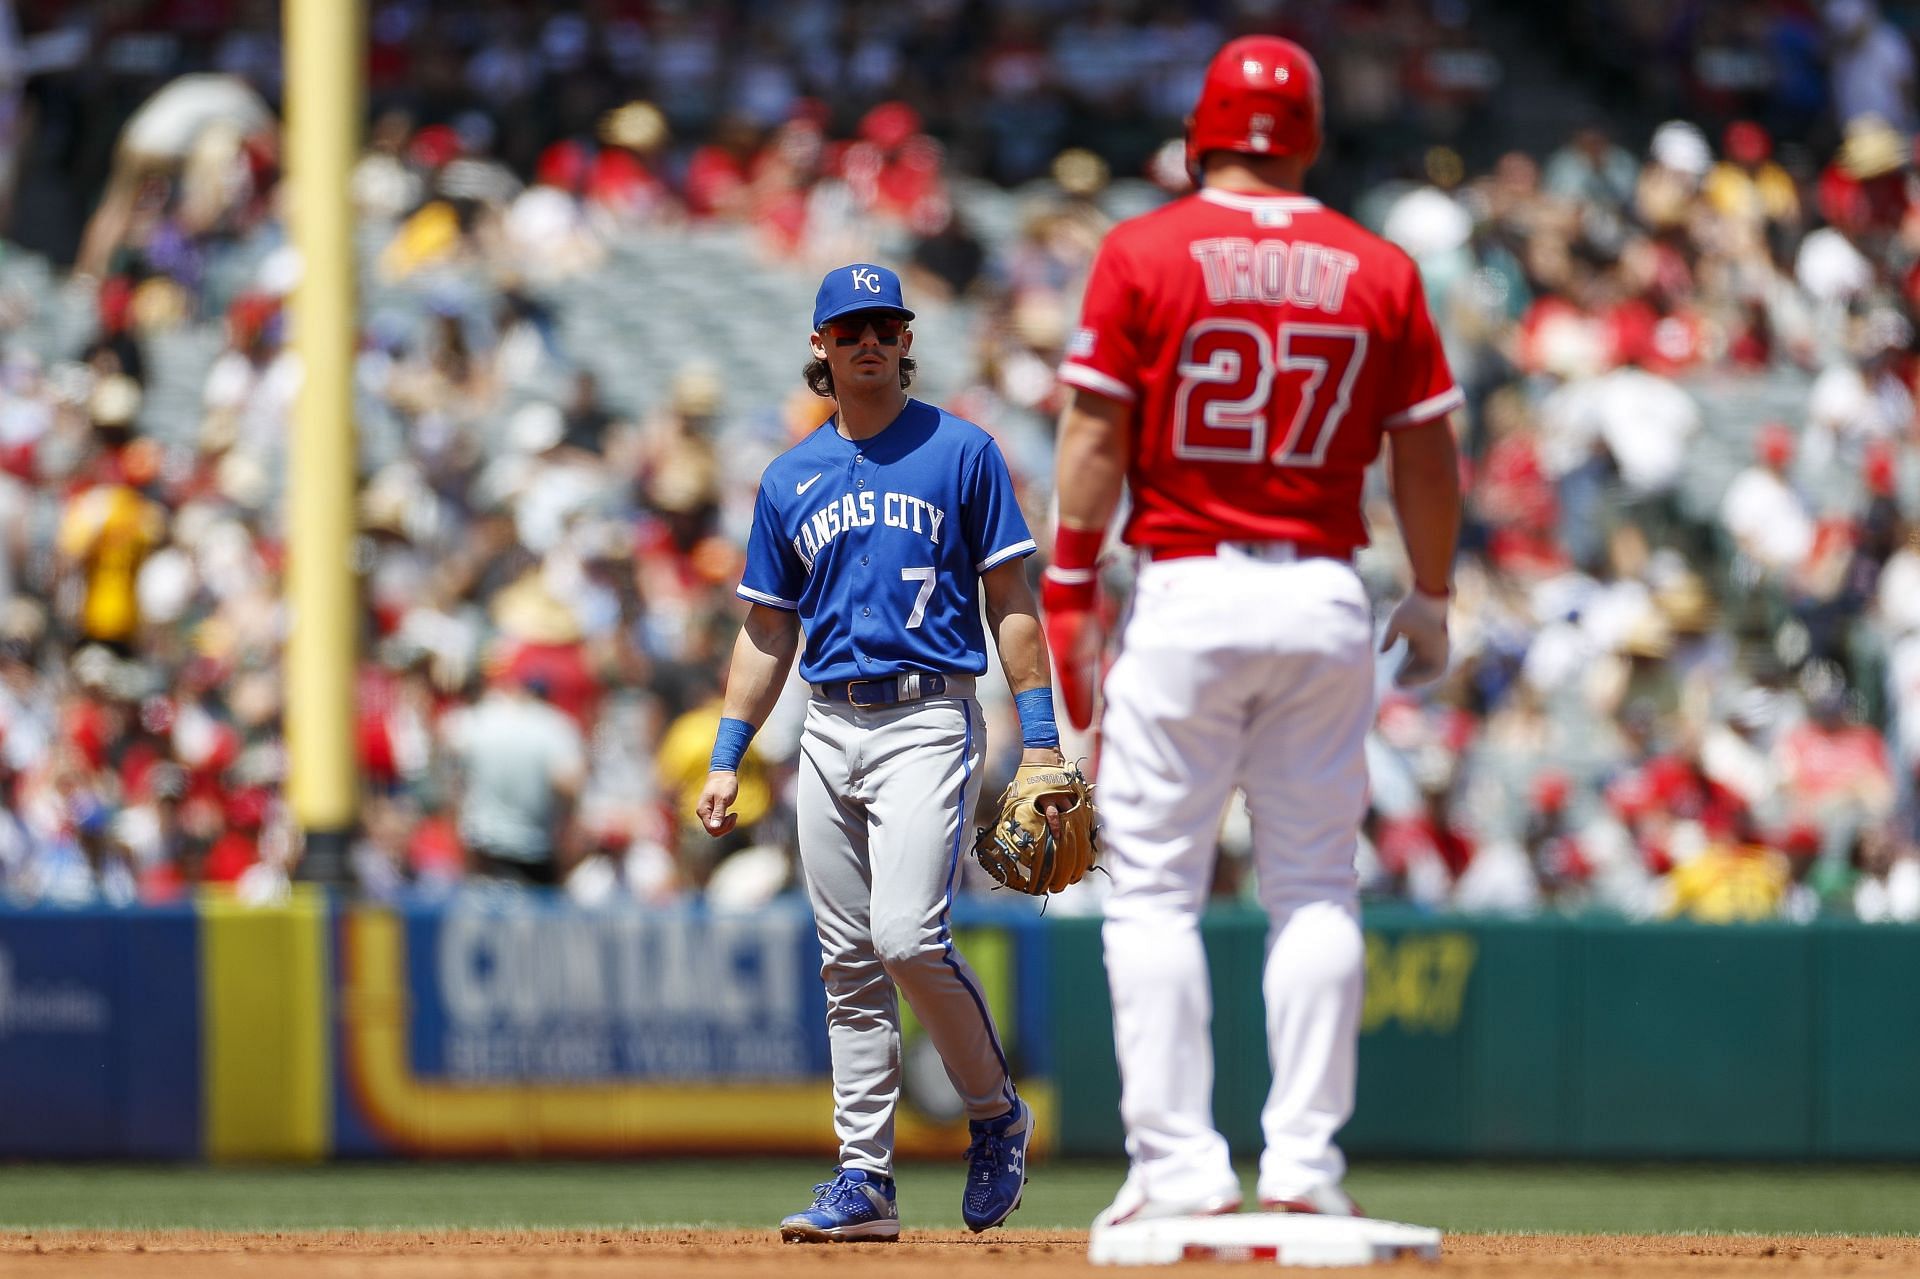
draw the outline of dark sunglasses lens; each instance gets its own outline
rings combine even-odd
[[[825,327],[829,335],[842,345],[854,344],[861,340],[868,326],[872,326],[879,342],[884,345],[896,344],[905,326],[903,320],[895,316],[853,316],[829,321]]]

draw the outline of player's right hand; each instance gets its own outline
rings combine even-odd
[[[738,815],[728,811],[737,797],[739,787],[737,772],[716,770],[708,774],[696,811],[702,827],[709,836],[717,838],[730,832],[737,823]]]
[[[1099,612],[1096,587],[1093,582],[1059,581],[1048,572],[1041,578],[1041,602],[1044,615],[1044,628],[1056,682],[1070,723],[1077,729],[1084,730],[1092,723],[1094,695],[1099,679],[1100,665],[1106,639]]]
[[[1397,641],[1404,638],[1408,649],[1395,675],[1395,684],[1405,689],[1441,678],[1447,668],[1450,649],[1448,630],[1449,597],[1430,595],[1416,588],[1398,604],[1390,615],[1380,647],[1384,653]]]

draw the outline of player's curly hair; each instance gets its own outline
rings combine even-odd
[[[813,358],[804,366],[803,375],[809,389],[818,396],[829,399],[836,398],[830,366],[824,358]],[[912,357],[903,355],[899,362],[900,387],[903,391],[909,388],[917,367]]]

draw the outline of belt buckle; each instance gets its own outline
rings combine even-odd
[[[1225,544],[1241,555],[1265,563],[1283,564],[1296,562],[1299,558],[1297,543],[1287,540],[1233,541]]]
[[[847,696],[849,704],[855,708],[864,709],[872,708],[884,704],[878,701],[868,702],[862,702],[855,696],[855,689],[860,683],[875,682],[863,680],[859,681],[850,681],[847,686]]]

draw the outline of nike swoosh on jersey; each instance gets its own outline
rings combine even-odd
[[[797,484],[795,491],[797,495],[804,495],[809,488],[819,479],[823,473],[816,473],[815,475],[804,481]]]

